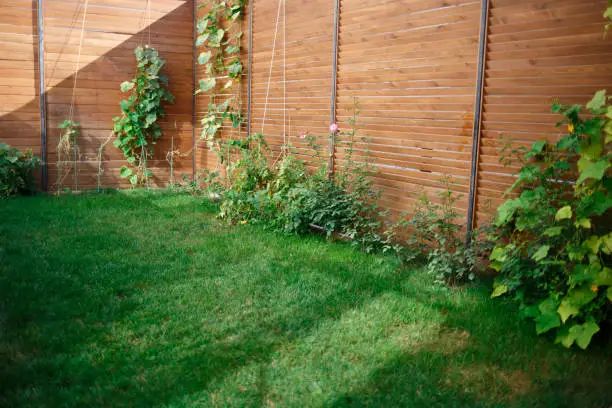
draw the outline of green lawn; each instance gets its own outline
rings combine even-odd
[[[253,226],[228,227],[215,219],[213,207],[188,196],[121,194],[98,196],[36,197],[0,202],[0,407],[125,407],[475,407],[536,406],[609,407],[612,403],[612,346],[601,338],[589,351],[567,350],[554,344],[549,337],[536,337],[532,324],[517,321],[514,305],[490,300],[487,286],[450,289],[437,286],[419,268],[399,269],[393,259],[354,252],[345,244],[328,244],[324,239],[288,237]]]

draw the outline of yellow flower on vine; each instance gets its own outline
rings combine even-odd
[[[591,289],[592,292],[596,293],[598,290],[598,286],[596,285],[592,285],[590,289]]]
[[[573,133],[575,129],[574,125],[573,124],[569,124],[568,127],[568,129],[569,133]]]
[[[241,225],[246,225],[248,221],[247,220],[243,220],[242,222],[241,220]]]

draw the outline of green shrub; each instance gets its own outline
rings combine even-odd
[[[521,305],[521,315],[535,319],[537,334],[556,331],[556,341],[567,347],[577,344],[580,348],[586,348],[602,322],[610,319],[612,295],[612,179],[610,172],[612,157],[610,150],[612,139],[612,110],[605,92],[601,90],[584,108],[579,105],[570,106],[555,104],[552,110],[565,116],[559,125],[567,124],[569,133],[555,144],[542,141],[535,142],[530,150],[516,148],[512,152],[522,164],[517,180],[510,190],[520,192],[520,196],[508,200],[499,208],[496,223],[501,229],[501,236],[491,255],[491,266],[500,273],[494,288],[493,297],[509,293]]]
[[[339,144],[339,136],[347,139],[342,144],[345,154],[345,161],[331,177],[328,164],[321,154],[323,147],[316,136],[304,136],[310,148],[309,164],[317,169],[312,172],[308,171],[306,164],[303,160],[298,159],[292,146],[286,146],[271,165],[268,160],[274,157],[262,135],[254,135],[242,141],[230,141],[220,149],[220,156],[227,169],[226,190],[222,192],[222,200],[220,208],[220,217],[232,223],[261,222],[288,233],[303,234],[316,229],[323,230],[328,237],[339,236],[350,239],[353,244],[366,251],[372,251],[382,246],[380,211],[376,203],[379,195],[373,188],[370,177],[375,170],[367,153],[359,160],[353,158],[355,139],[357,131],[356,118],[358,111],[355,105],[349,131],[338,134],[335,126],[330,135]]]
[[[488,227],[474,230],[470,246],[466,246],[465,240],[466,236],[465,226],[461,222],[461,217],[456,210],[456,203],[463,196],[454,194],[451,188],[451,180],[446,177],[441,180],[445,188],[438,193],[439,204],[432,202],[424,193],[420,196],[413,212],[403,214],[399,221],[391,226],[387,231],[387,244],[386,249],[395,251],[402,263],[425,262],[428,272],[433,275],[438,282],[452,285],[473,280],[477,273],[485,269],[483,259],[489,252],[491,245],[487,239]]]
[[[7,198],[14,195],[31,193],[34,189],[34,183],[33,174],[34,170],[40,166],[42,162],[39,158],[34,156],[30,150],[23,152],[6,144],[0,143],[0,198]]]
[[[170,190],[176,192],[184,192],[196,196],[207,194],[216,195],[221,191],[221,186],[218,178],[220,174],[216,171],[212,171],[207,168],[196,173],[194,177],[190,177],[185,174],[182,177],[182,181],[178,181],[170,186]]]

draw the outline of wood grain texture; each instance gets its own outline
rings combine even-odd
[[[111,133],[114,117],[120,114],[119,103],[123,96],[119,89],[120,83],[133,78],[135,71],[134,49],[138,46],[149,44],[160,52],[160,56],[167,61],[164,71],[169,77],[171,91],[176,98],[176,104],[166,106],[167,115],[162,121],[163,135],[155,150],[155,158],[149,162],[154,173],[153,186],[164,186],[168,184],[169,172],[166,156],[174,137],[174,146],[182,152],[189,152],[192,142],[192,70],[193,54],[192,43],[194,0],[158,0],[150,2],[143,0],[90,0],[85,14],[85,0],[63,0],[55,2],[45,2],[44,15],[45,53],[45,85],[47,96],[49,190],[55,189],[57,184],[57,146],[60,134],[58,125],[68,118],[74,89],[75,98],[74,119],[81,127],[81,135],[78,142],[78,185],[80,189],[96,188],[97,184],[98,160],[98,149]],[[40,127],[38,89],[37,21],[35,1],[4,0],[0,21],[0,93],[3,97],[0,106],[0,139],[22,148],[29,147],[40,153]],[[111,141],[103,150],[103,187],[128,187],[119,176],[119,169],[125,162],[120,151],[113,146]],[[180,172],[191,173],[191,158],[176,160],[175,167],[178,177]],[[75,188],[75,175],[72,171],[63,181],[64,188]],[[81,34],[84,18],[83,42],[80,48]]]
[[[567,130],[554,127],[560,116],[551,113],[551,105],[555,99],[568,104],[586,104],[597,90],[609,87],[612,82],[612,45],[609,39],[604,38],[602,13],[606,5],[606,0],[566,0],[558,1],[534,0],[492,0],[489,21],[487,60],[485,75],[485,93],[478,179],[477,213],[479,221],[486,220],[504,200],[503,193],[514,181],[513,173],[519,169],[515,166],[505,167],[499,161],[501,147],[509,140],[514,147],[523,146],[529,147],[533,141],[544,139],[554,141],[564,134]]]
[[[38,59],[38,39],[36,2],[31,0],[5,0],[1,2],[0,23],[0,141],[20,149],[31,149],[38,156],[41,152],[39,80]]]

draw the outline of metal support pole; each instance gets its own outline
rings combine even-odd
[[[41,155],[43,163],[42,168],[42,187],[43,191],[47,191],[48,187],[48,176],[47,153],[47,111],[45,77],[44,48],[44,13],[43,4],[44,0],[37,0],[38,34],[38,50],[39,72],[39,90],[40,112],[41,144]]]
[[[197,50],[196,43],[198,34],[197,31],[198,5],[197,7],[198,0],[193,0],[193,11],[194,15],[193,20],[193,52],[192,75],[192,176],[195,180],[196,170],[196,137],[197,107],[196,98],[197,74]]]
[[[479,154],[480,150],[480,139],[483,104],[483,94],[485,70],[487,40],[488,34],[489,0],[481,0],[481,15],[478,60],[478,68],[473,128],[472,156],[468,207],[467,226],[466,247],[470,245],[471,238],[475,216],[476,194],[477,187]]]
[[[253,6],[254,0],[249,0],[249,26],[248,31],[249,35],[248,44],[248,68],[247,101],[247,137],[251,136],[252,122],[251,108],[252,100],[252,65],[253,43]]]
[[[331,101],[330,124],[334,124],[336,120],[337,90],[338,53],[339,33],[340,0],[335,0],[334,30],[332,64],[332,78]],[[335,138],[335,134],[330,133],[329,148],[329,171],[330,179],[333,175],[334,169]]]

